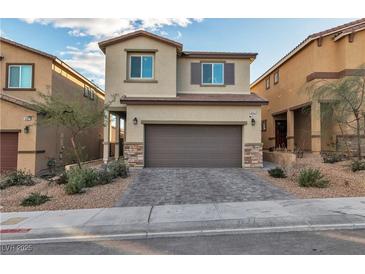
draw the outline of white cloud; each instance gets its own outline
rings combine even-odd
[[[27,18],[22,20],[30,24],[36,23],[44,25],[50,25],[56,28],[61,28],[68,29],[68,35],[79,37],[91,36],[92,41],[87,44],[83,47],[78,47],[68,46],[65,51],[60,52],[64,59],[63,60],[71,66],[78,70],[97,84],[104,88],[104,77],[105,57],[100,50],[98,46],[99,41],[120,35],[140,29],[156,32],[164,36],[168,36],[167,32],[160,30],[165,26],[173,26],[186,27],[194,22],[201,22],[203,19],[175,18],[141,19],[136,18],[130,19],[108,18],[105,19],[101,18],[88,19],[84,18],[68,19],[59,18],[51,19],[45,19]],[[178,30],[176,39],[180,39],[182,35]]]
[[[138,19],[138,18],[129,19],[109,18],[104,19],[102,18],[96,18],[92,19],[82,18],[71,19],[67,18],[43,19],[27,18],[22,20],[30,24],[33,23],[37,23],[45,25],[51,25],[57,28],[65,28],[70,29],[68,33],[74,36],[84,36],[89,35],[99,39],[107,38],[119,35],[139,29],[146,29],[151,31],[155,31],[165,26],[175,26],[186,27],[195,21],[201,22],[201,19],[177,18]]]

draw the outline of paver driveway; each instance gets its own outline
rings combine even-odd
[[[126,192],[121,199],[117,206],[141,206],[171,204],[191,204],[208,203],[233,202],[258,200],[288,199],[292,198],[289,194],[267,183],[248,170],[236,168],[150,168],[140,170]]]

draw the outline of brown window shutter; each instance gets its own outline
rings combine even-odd
[[[199,63],[191,63],[191,84],[194,85],[200,85],[201,83],[201,64]]]
[[[234,85],[235,83],[235,68],[234,63],[225,63],[224,66],[224,84],[227,85]]]

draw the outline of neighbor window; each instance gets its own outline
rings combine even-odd
[[[274,84],[277,84],[279,81],[279,70],[277,70],[274,74]]]
[[[129,74],[130,79],[152,79],[153,77],[153,56],[151,55],[142,55],[140,56],[130,56],[130,68],[129,66],[130,76]]]
[[[267,120],[262,120],[262,124],[261,131],[264,132],[267,130]]]
[[[207,85],[222,85],[224,82],[224,76],[223,78],[224,72],[224,67],[223,63],[202,63],[202,84]]]
[[[29,89],[33,88],[33,65],[9,65],[8,68],[8,88]]]
[[[267,78],[265,81],[266,89],[269,89],[270,87],[270,78]]]
[[[88,86],[84,86],[84,95],[83,93],[84,97],[89,97],[90,88]]]

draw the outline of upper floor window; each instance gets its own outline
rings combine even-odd
[[[275,70],[274,77],[274,84],[280,83],[279,82],[279,70],[277,70],[276,72]]]
[[[154,60],[153,55],[132,55],[130,56],[129,67],[130,74],[129,77],[131,79],[153,79],[154,72],[153,71],[153,64]]]
[[[267,79],[266,77],[265,84],[266,89],[269,89],[270,87],[270,77],[268,77]]]
[[[224,64],[222,63],[202,63],[202,84],[207,85],[223,85],[224,83]]]
[[[8,81],[7,86],[8,88],[21,89],[29,89],[33,88],[33,65],[31,64],[11,64],[13,65],[8,65]]]
[[[95,98],[95,93],[94,89],[90,87],[85,85],[84,88],[84,94],[82,94],[86,97],[90,98],[92,100],[96,99]]]

